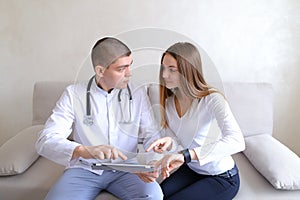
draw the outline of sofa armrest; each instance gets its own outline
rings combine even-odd
[[[249,160],[256,169],[277,189],[292,190],[300,189],[300,175],[299,171],[300,167],[300,160],[298,156],[284,145],[270,135],[262,134],[263,135],[250,136],[245,138],[246,148],[244,153]]]
[[[16,135],[4,143],[0,148],[0,176],[5,176],[19,174],[25,171],[39,156],[35,149],[35,143],[37,139],[39,131],[43,129],[44,125],[36,125],[27,128],[21,131]]]

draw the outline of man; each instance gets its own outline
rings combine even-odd
[[[136,174],[112,170],[93,170],[90,166],[85,164],[93,161],[110,162],[125,160],[132,163],[137,151],[138,140],[143,138],[144,149],[153,141],[157,130],[154,125],[154,120],[150,110],[150,104],[144,88],[135,88],[129,84],[130,68],[132,61],[131,51],[127,46],[116,38],[107,37],[98,41],[94,46],[91,53],[92,62],[94,67],[95,76],[90,79],[89,83],[77,83],[68,87],[64,92],[46,123],[44,129],[40,134],[36,147],[39,154],[53,161],[66,166],[66,170],[62,176],[47,194],[46,199],[94,199],[104,189],[122,199],[162,199],[162,192],[158,184],[154,181],[158,173],[142,173]],[[67,139],[73,130],[74,136],[74,142]]]

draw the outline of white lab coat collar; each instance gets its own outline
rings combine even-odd
[[[90,91],[95,94],[97,94],[97,93],[102,95],[106,97],[109,95],[113,96],[121,90],[119,89],[114,88],[109,94],[106,90],[105,90],[99,87],[96,82],[96,80],[94,77],[94,81],[92,83]]]

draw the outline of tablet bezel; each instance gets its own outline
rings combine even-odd
[[[156,168],[152,165],[135,164],[125,163],[102,163],[98,162],[100,163],[90,163],[92,164],[91,167],[93,170],[114,170],[118,171],[133,172],[131,173],[138,172],[153,172],[155,169]]]

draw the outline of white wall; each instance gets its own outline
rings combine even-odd
[[[17,0],[0,0],[0,95],[1,99],[0,108],[0,144],[31,123],[32,93],[34,82],[42,80],[74,80],[87,59],[91,47],[98,38],[109,35],[118,35],[122,32],[149,27],[153,27],[176,32],[190,38],[199,44],[207,53],[216,66],[223,81],[269,82],[273,84],[275,93],[275,115],[274,136],[300,155],[300,107],[298,103],[300,96],[299,88],[300,62],[300,0],[292,0],[187,0],[183,1],[167,0],[162,1],[116,0],[93,0],[83,1],[75,0],[45,1],[29,0],[25,1]]]

